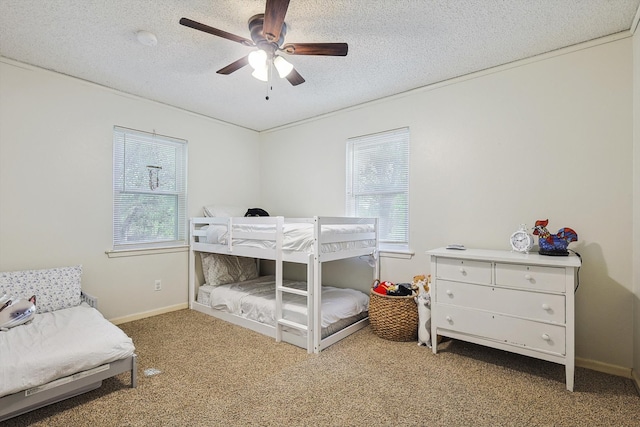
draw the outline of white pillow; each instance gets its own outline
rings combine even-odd
[[[82,265],[77,266],[46,269],[8,272],[0,272],[0,294],[34,296],[37,298],[37,314],[81,305],[81,283]]]
[[[226,244],[227,230],[227,225],[211,225],[207,227],[206,233],[206,239],[200,240],[208,243],[219,244]]]
[[[203,209],[205,216],[210,217],[243,217],[247,211],[247,208],[240,207],[226,206],[206,205]]]
[[[258,274],[256,260],[251,258],[228,255],[208,253],[200,253],[202,261],[203,273],[207,284],[213,286],[239,282],[257,278]]]

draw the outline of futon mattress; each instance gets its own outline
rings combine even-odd
[[[0,332],[0,397],[43,384],[82,371],[131,356],[135,349],[132,340],[120,329],[105,319],[99,311],[83,303],[78,306],[35,315],[31,322]]]

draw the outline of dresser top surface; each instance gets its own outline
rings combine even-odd
[[[452,258],[469,260],[490,261],[510,263],[522,263],[532,265],[566,267],[581,267],[581,261],[579,257],[572,253],[567,256],[548,256],[533,252],[529,254],[503,250],[477,249],[473,249],[469,248],[464,250],[447,249],[443,247],[435,249],[427,250],[427,255],[445,258]]]

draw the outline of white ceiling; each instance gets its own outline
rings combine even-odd
[[[250,39],[247,21],[253,14],[264,13],[265,0],[0,0],[0,56],[48,69],[258,131],[269,129],[349,107],[487,68],[609,35],[629,30],[638,11],[640,0],[341,0],[291,0],[285,20],[289,28],[284,42],[346,42],[350,46],[347,57],[285,56],[307,81],[295,88],[285,80],[275,79],[269,101],[265,100],[267,84],[254,79],[248,66],[228,76],[216,74],[217,70],[248,54],[252,48],[180,25],[178,20],[183,17]],[[155,47],[145,46],[135,39],[138,29],[153,32],[159,41]]]

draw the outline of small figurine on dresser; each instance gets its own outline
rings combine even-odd
[[[566,227],[562,228],[555,234],[551,234],[546,227],[548,224],[548,219],[536,221],[533,234],[539,236],[539,252],[541,255],[562,256],[569,256],[569,253],[567,249],[569,242],[578,241],[577,233],[573,229]]]

